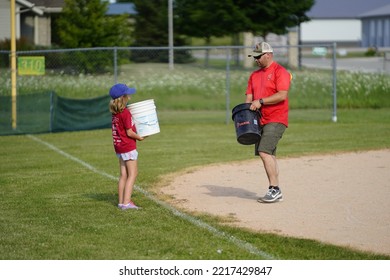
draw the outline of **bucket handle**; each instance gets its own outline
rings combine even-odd
[[[158,121],[156,120],[152,122],[139,122],[135,121],[136,124],[147,125],[149,126],[157,124]]]

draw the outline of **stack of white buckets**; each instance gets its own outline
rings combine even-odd
[[[155,104],[153,99],[149,99],[151,100],[147,100],[131,104],[127,106],[131,113],[136,126],[137,134],[143,137],[159,133],[160,131]]]

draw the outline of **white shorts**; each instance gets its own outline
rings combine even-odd
[[[132,150],[132,151],[125,153],[118,153],[116,154],[118,158],[123,158],[121,159],[125,161],[130,160],[137,160],[138,156],[138,154],[137,150]]]

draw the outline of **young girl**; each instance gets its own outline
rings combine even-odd
[[[138,209],[139,207],[134,204],[131,199],[133,188],[138,172],[137,160],[138,154],[136,147],[136,140],[141,141],[145,139],[136,133],[136,129],[130,112],[127,108],[127,103],[130,99],[132,94],[136,92],[135,88],[130,88],[124,84],[116,84],[110,89],[109,93],[112,99],[109,105],[110,111],[112,114],[112,131],[113,143],[116,154],[119,159],[120,175],[118,186],[118,194],[119,200],[118,207],[123,210],[130,209]]]

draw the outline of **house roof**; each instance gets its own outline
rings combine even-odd
[[[65,0],[30,0],[28,1],[40,7],[55,8],[62,8],[65,4]]]
[[[44,13],[44,11],[36,6],[35,4],[30,1],[24,0],[16,0],[16,3],[27,10],[31,10],[34,13],[39,15],[43,15]]]
[[[136,14],[135,7],[133,3],[110,3],[108,6],[107,15],[118,15],[127,13],[128,14]],[[46,9],[44,10],[49,10],[53,11],[53,8],[62,8],[65,4],[65,0],[27,0],[31,3],[38,7],[43,7]]]
[[[136,14],[135,7],[133,3],[112,3],[108,5],[108,10],[106,14],[109,15],[114,15],[129,14],[133,15]]]
[[[346,19],[344,18],[357,19],[361,15],[367,12],[389,5],[389,0],[331,0],[316,0],[312,8],[306,15],[311,18],[322,19],[330,18],[334,19],[341,18]]]
[[[360,18],[372,17],[381,16],[390,16],[390,4],[383,6],[379,8],[369,11],[359,15]]]

